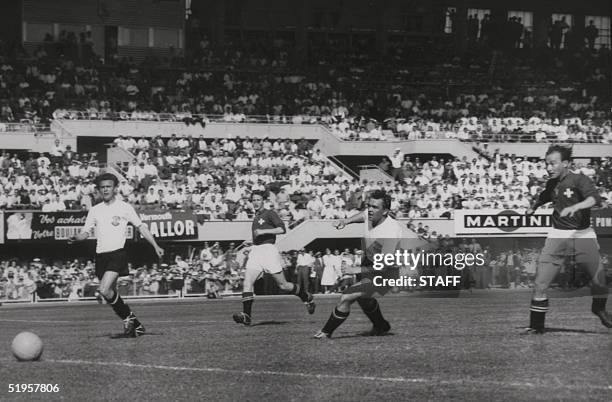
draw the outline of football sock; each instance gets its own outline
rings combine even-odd
[[[371,321],[375,327],[379,328],[383,326],[385,322],[385,320],[382,315],[379,305],[376,299],[372,298],[358,298],[357,301],[359,305],[362,309],[365,314]]]
[[[545,323],[545,315],[548,310],[549,304],[548,299],[541,299],[537,300],[533,298],[531,302],[530,313],[530,328],[535,329],[544,329]]]
[[[114,296],[109,299],[105,297],[106,302],[110,304],[116,314],[123,320],[124,320],[130,315],[131,311],[129,307],[123,300],[116,290]]]
[[[592,301],[592,312],[596,313],[602,311],[604,311],[606,307],[607,298],[596,298],[594,297]]]
[[[250,318],[251,314],[251,310],[254,299],[254,297],[253,292],[243,292],[242,294],[243,312],[249,316]]]
[[[334,330],[338,328],[347,318],[351,312],[342,312],[335,308],[321,331],[328,334],[332,334]]]
[[[308,302],[308,298],[309,296],[307,292],[298,285],[293,283],[293,287],[289,294],[292,294],[297,296],[304,302]]]

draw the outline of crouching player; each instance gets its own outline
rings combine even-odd
[[[552,202],[554,209],[552,220],[553,227],[549,233],[540,256],[530,310],[530,324],[524,333],[529,334],[542,334],[545,329],[545,316],[549,306],[546,290],[557,275],[567,255],[574,255],[576,264],[586,269],[591,277],[592,311],[605,327],[612,328],[612,315],[605,310],[608,292],[603,266],[600,262],[599,247],[595,233],[590,224],[590,209],[602,201],[591,180],[582,174],[575,174],[570,171],[571,148],[555,145],[548,149],[545,159],[550,177],[543,192],[539,196],[536,202],[526,213],[531,214],[541,205]]]
[[[363,334],[367,336],[378,336],[387,334],[390,330],[390,324],[383,316],[375,296],[382,296],[392,289],[386,286],[375,286],[372,277],[378,275],[390,278],[397,277],[399,271],[392,266],[381,271],[364,272],[360,281],[344,290],[338,303],[323,328],[313,337],[317,339],[330,338],[335,330],[348,318],[352,304],[357,302],[365,314],[373,324],[372,330]],[[364,237],[366,249],[366,259],[371,260],[376,253],[394,253],[399,248],[401,241],[405,234],[401,224],[396,220],[389,216],[391,204],[391,197],[384,190],[376,190],[371,193],[367,202],[367,210],[340,221],[336,225],[336,229],[342,229],[348,224],[365,222]],[[371,265],[371,261],[365,261],[365,265]]]

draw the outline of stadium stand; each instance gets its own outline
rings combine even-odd
[[[322,124],[343,141],[364,141],[450,139],[473,142],[479,156],[471,160],[434,156],[424,159],[397,151],[378,166],[389,175],[389,180],[362,182],[346,173],[304,139],[196,138],[185,136],[117,137],[113,145],[133,154],[132,161],[121,166],[120,196],[142,209],[176,209],[196,211],[202,220],[248,220],[253,213],[248,194],[257,189],[270,191],[270,204],[291,225],[310,218],[335,219],[345,217],[360,208],[365,192],[380,187],[392,192],[394,214],[411,219],[451,217],[454,209],[523,209],[541,189],[547,174],[542,160],[487,151],[480,143],[511,142],[612,143],[612,121],[610,93],[611,53],[607,46],[541,49],[535,53],[519,39],[470,34],[474,48],[459,56],[440,43],[408,48],[391,44],[383,58],[358,40],[350,50],[339,50],[335,41],[310,42],[304,63],[295,63],[294,44],[279,40],[271,50],[248,34],[239,40],[228,40],[221,49],[212,47],[206,35],[196,34],[198,46],[187,55],[186,63],[180,58],[157,59],[145,58],[140,64],[123,58],[104,65],[92,51],[86,37],[79,45],[75,33],[63,32],[58,41],[50,40],[29,56],[3,53],[0,59],[0,132],[48,130],[53,120],[89,120],[183,122],[188,125],[216,122],[233,123]],[[104,166],[97,154],[80,154],[58,142],[47,154],[1,153],[0,157],[0,210],[30,209],[49,212],[90,208],[96,201],[92,180]],[[135,268],[122,289],[129,294],[164,294],[178,290],[175,278],[181,278],[180,290],[213,295],[218,291],[230,291],[240,286],[240,258],[231,257],[216,265],[203,257],[176,261],[168,266]],[[63,262],[46,264],[34,261],[2,263],[2,292],[8,298],[21,298],[35,287],[49,297],[90,296],[97,283],[91,277],[91,262]],[[593,178],[607,207],[612,203],[611,158],[584,158],[575,162],[571,169]],[[410,225],[421,237],[435,242],[446,238],[421,223]],[[217,257],[227,256],[217,248]]]
[[[541,189],[547,175],[543,160],[529,160],[501,154],[484,154],[473,160],[444,160],[433,156],[431,160],[423,161],[397,151],[392,158],[380,164],[395,180],[363,184],[344,173],[318,152],[313,155],[308,141],[231,139],[207,141],[173,137],[168,140],[119,137],[114,143],[136,154],[134,160],[123,167],[125,175],[120,184],[119,193],[125,200],[144,208],[183,209],[195,210],[206,219],[244,220],[253,214],[248,200],[250,192],[256,190],[269,190],[271,206],[280,211],[281,217],[290,221],[299,221],[306,218],[343,218],[359,207],[363,192],[382,187],[393,193],[393,211],[411,218],[448,216],[454,208],[524,208]],[[52,155],[29,156],[25,161],[5,152],[0,157],[0,166],[5,174],[0,179],[4,191],[0,198],[0,209],[40,209],[47,211],[87,208],[95,201],[92,179],[100,171],[95,155],[79,155],[67,150],[55,149]],[[610,174],[610,159],[575,162],[573,169],[594,179],[599,186],[602,195],[609,203],[612,180]]]
[[[43,50],[38,51],[34,59],[13,59],[5,57],[0,60],[2,75],[0,122],[48,122],[52,116],[57,119],[168,120],[224,121],[229,122],[259,121],[300,124],[319,123],[329,125],[342,139],[359,140],[446,138],[499,141],[521,141],[610,142],[611,131],[609,86],[611,57],[609,49],[603,47],[597,51],[586,48],[576,52],[565,49],[535,56],[528,50],[511,54],[478,50],[460,57],[454,56],[443,48],[414,49],[403,53],[401,48],[391,49],[383,63],[356,51],[348,56],[327,48],[313,48],[311,58],[318,61],[296,68],[283,61],[282,50],[278,55],[258,56],[247,51],[258,48],[247,40],[243,44],[230,43],[221,50],[214,51],[206,47],[200,63],[184,68],[174,67],[149,59],[137,64],[122,60],[112,66],[75,60],[49,57]]]

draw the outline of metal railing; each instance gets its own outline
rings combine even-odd
[[[78,120],[97,121],[101,120],[112,121],[140,121],[163,122],[181,122],[187,124],[196,124],[213,122],[216,123],[233,123],[237,124],[246,123],[275,124],[299,124],[293,119],[298,117],[302,118],[301,124],[305,124],[309,125],[322,123],[321,116],[301,116],[257,115],[217,114],[210,114],[172,113],[159,113],[151,111],[125,112],[127,111],[111,112],[95,112],[80,110],[56,110],[52,116],[57,120]]]

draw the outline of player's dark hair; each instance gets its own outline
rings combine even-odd
[[[104,173],[99,175],[95,178],[95,182],[96,186],[99,186],[102,181],[113,181],[114,186],[117,187],[119,183],[118,179],[114,174],[110,173]]]
[[[262,197],[265,201],[266,197],[265,192],[260,190],[256,190],[251,193],[251,199],[256,195],[258,195]]]
[[[383,201],[383,208],[389,210],[391,207],[391,196],[384,190],[377,189],[379,190],[375,190],[370,193],[370,197],[374,199],[382,199]]]
[[[559,145],[551,145],[548,149],[546,153],[546,156],[553,153],[557,152],[560,154],[562,162],[563,161],[570,161],[572,156],[572,148],[570,147]]]

